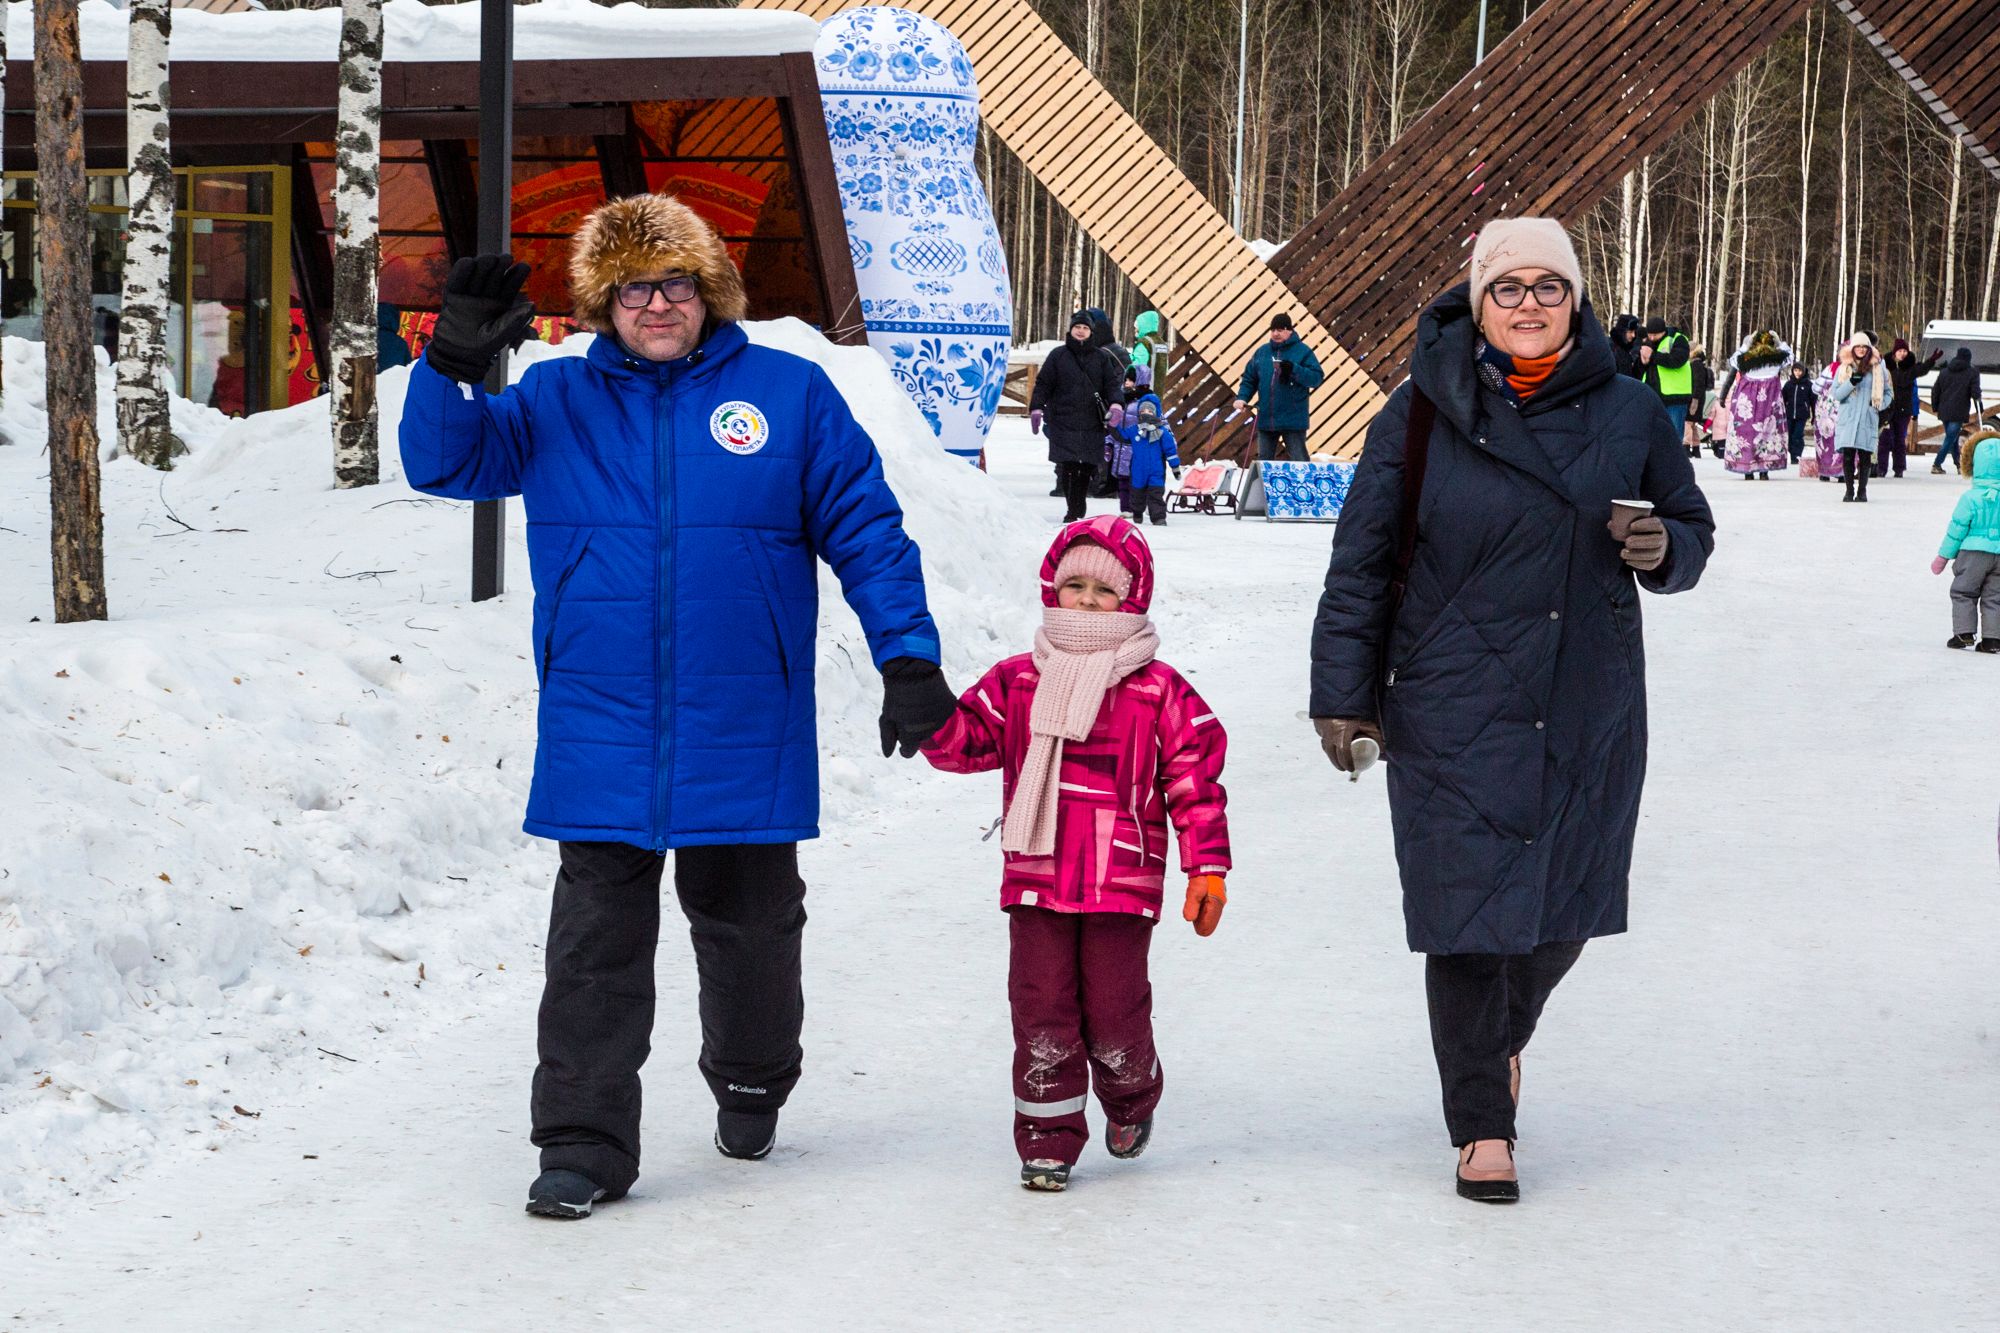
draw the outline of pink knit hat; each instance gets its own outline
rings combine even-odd
[[[1568,234],[1557,220],[1544,217],[1495,218],[1481,229],[1474,244],[1470,273],[1470,286],[1473,305],[1477,308],[1486,284],[1509,272],[1526,269],[1542,269],[1569,280],[1574,295],[1580,300],[1583,286],[1580,265]]]
[[[1132,580],[1131,573],[1110,550],[1089,539],[1073,543],[1065,552],[1055,569],[1054,582],[1058,589],[1072,577],[1081,576],[1093,579],[1114,590],[1121,603],[1129,596]]]
[[[1143,614],[1148,610],[1153,589],[1153,563],[1150,549],[1138,529],[1122,516],[1106,514],[1067,525],[1058,534],[1044,559],[1041,575],[1043,605],[1057,607],[1056,589],[1071,573],[1081,573],[1117,590],[1121,599],[1118,610]]]

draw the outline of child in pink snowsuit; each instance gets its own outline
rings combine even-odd
[[[1089,1135],[1084,1110],[1092,1081],[1107,1119],[1107,1146],[1113,1157],[1135,1158],[1146,1146],[1163,1082],[1152,1034],[1147,952],[1162,906],[1170,816],[1179,834],[1179,861],[1190,878],[1182,914],[1203,937],[1212,933],[1222,909],[1230,859],[1221,773],[1227,740],[1220,722],[1184,678],[1153,656],[1159,642],[1147,614],[1154,579],[1151,553],[1139,531],[1123,517],[1106,515],[1065,526],[1041,567],[1044,624],[1032,651],[997,663],[960,698],[956,713],[923,749],[932,765],[947,772],[1003,771],[1002,905],[1010,919],[1009,993],[1014,1029],[1015,1138],[1027,1188],[1061,1190]]]

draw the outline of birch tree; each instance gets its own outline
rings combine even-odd
[[[36,214],[42,285],[52,523],[51,546],[55,616],[59,623],[108,619],[104,579],[103,536],[96,430],[96,365],[91,335],[91,238],[88,220],[83,131],[83,101],[77,0],[35,0]]]
[[[344,0],[340,47],[340,74],[335,169],[335,258],[330,377],[335,483],[340,489],[371,485],[380,480],[375,392],[377,353],[378,190],[380,171],[382,0]]]
[[[116,409],[120,449],[149,466],[169,470],[174,454],[184,451],[172,435],[167,377],[166,325],[175,200],[169,141],[169,52],[170,12],[168,0],[129,0],[127,79],[128,217],[116,373]]]

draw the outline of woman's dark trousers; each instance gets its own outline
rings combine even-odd
[[[1544,943],[1527,955],[1461,954],[1426,956],[1426,988],[1434,1051],[1440,1074],[1446,1125],[1455,1148],[1480,1139],[1516,1139],[1514,1109],[1509,1088],[1509,1061],[1529,1043],[1548,997],[1577,960],[1585,944],[1579,941]]]
[[[1088,462],[1063,462],[1056,465],[1066,504],[1066,521],[1073,522],[1085,517],[1089,490],[1094,473],[1094,466]]]
[[[1883,424],[1878,433],[1878,445],[1875,457],[1874,475],[1879,478],[1888,474],[1893,464],[1893,475],[1903,477],[1906,466],[1906,440],[1912,417],[1906,413],[1895,413]]]
[[[627,1192],[639,1173],[641,1105],[640,1069],[649,1055],[655,996],[654,961],[660,923],[661,855],[619,842],[563,842],[552,908],[531,1103],[534,1144],[541,1149],[541,1168],[578,1170],[616,1198]],[[801,1075],[803,1002],[801,972],[805,885],[798,875],[796,844],[685,847],[675,852],[675,889],[690,926],[698,970],[702,1044],[699,1067],[722,1109],[776,1113]]]

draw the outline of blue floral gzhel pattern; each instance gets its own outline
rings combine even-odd
[[[980,130],[975,72],[956,38],[930,18],[892,7],[868,6],[844,11],[822,25],[815,53],[827,125],[868,336],[947,450],[965,457],[978,456],[1002,396],[1013,315],[1005,255],[974,161]]]
[[[1273,520],[1337,521],[1355,473],[1356,464],[1349,462],[1310,462],[1270,461],[1259,465],[1266,497],[1266,516]]]

